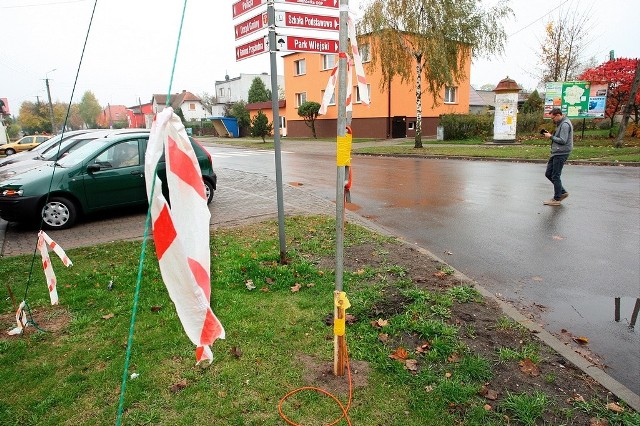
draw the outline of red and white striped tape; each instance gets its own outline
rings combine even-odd
[[[8,335],[17,335],[23,333],[23,328],[27,325],[27,321],[26,314],[24,311],[25,301],[22,301],[17,310],[15,315],[17,326],[14,328],[8,331]]]
[[[162,277],[187,335],[196,346],[196,363],[206,360],[211,364],[213,355],[209,346],[218,338],[224,339],[226,332],[210,307],[210,269],[209,226],[210,216],[201,172],[195,153],[180,119],[169,106],[156,116],[152,128],[145,158],[145,170],[147,194],[149,199],[153,224],[153,236]],[[165,154],[167,183],[171,201],[170,206],[162,192],[162,184],[155,171],[163,152]]]
[[[57,281],[49,255],[48,250],[50,248],[56,253],[66,267],[72,266],[72,262],[68,257],[63,249],[50,238],[44,231],[40,231],[38,235],[37,247],[41,254],[42,262],[52,306],[58,304]]]

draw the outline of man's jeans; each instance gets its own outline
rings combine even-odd
[[[562,194],[566,192],[562,185],[561,180],[561,174],[564,164],[570,155],[568,154],[564,155],[559,155],[551,156],[548,161],[545,176],[553,183],[554,187],[554,199],[559,200]]]

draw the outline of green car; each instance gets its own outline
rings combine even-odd
[[[56,162],[49,162],[38,168],[10,177],[0,183],[0,217],[8,221],[19,222],[35,222],[41,220],[45,229],[70,229],[81,215],[103,210],[141,205],[147,204],[144,171],[144,157],[149,137],[149,132],[125,134],[97,140],[85,145]],[[209,153],[193,139],[190,139],[201,169],[208,204],[212,201],[217,181]],[[162,158],[158,168],[158,174],[163,183],[163,191],[169,202],[171,197],[167,193],[165,164]]]

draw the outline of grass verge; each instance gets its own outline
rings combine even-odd
[[[609,425],[636,425],[640,416],[540,344],[535,336],[508,322],[492,304],[482,299],[471,283],[462,281],[442,264],[400,243],[351,224],[346,227],[344,287],[350,300],[347,335],[353,380],[353,402],[348,415],[354,425],[450,425],[587,424],[591,416],[607,420]],[[152,244],[147,250],[129,374],[140,375],[128,381],[125,399],[124,425],[162,424],[281,425],[277,403],[289,391],[308,384],[325,388],[346,404],[349,392],[346,378],[335,378],[331,373],[333,352],[331,319],[334,283],[335,221],[324,217],[291,217],[286,222],[288,264],[280,265],[278,224],[273,221],[216,231],[212,236],[212,307],[225,326],[227,339],[213,344],[214,363],[205,369],[194,365],[194,347],[186,338],[160,276]],[[40,332],[32,327],[23,337],[0,336],[0,382],[6,385],[0,396],[0,425],[106,425],[115,423],[140,247],[140,242],[120,242],[67,251],[75,266],[67,269],[54,259],[61,305],[50,307],[42,270],[36,267],[27,286],[31,257],[0,258],[0,275],[18,297],[25,294]],[[326,425],[342,415],[334,401],[311,391],[287,399],[281,406],[290,419],[304,425]],[[9,297],[2,297],[0,321],[6,329],[13,327],[13,308]]]

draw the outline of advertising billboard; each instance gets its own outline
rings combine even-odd
[[[570,118],[604,118],[605,114],[608,83],[596,83],[581,81],[571,81],[569,82],[552,82],[546,83],[545,93],[544,114],[544,118],[551,118],[549,114],[552,108],[561,108],[563,114]]]

